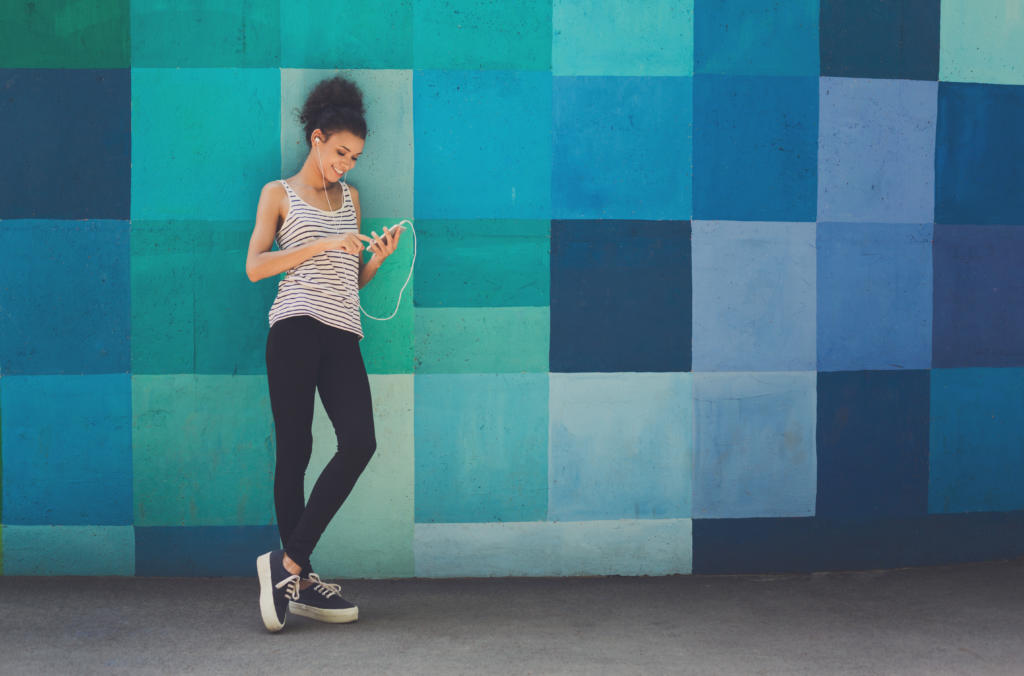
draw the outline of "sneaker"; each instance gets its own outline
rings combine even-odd
[[[358,607],[345,599],[341,595],[340,585],[325,582],[314,572],[310,572],[306,578],[312,583],[308,588],[300,590],[298,599],[291,600],[288,604],[288,611],[294,614],[309,617],[323,622],[340,623],[352,622],[358,619]]]
[[[269,631],[276,632],[284,627],[289,599],[299,599],[300,576],[289,572],[283,565],[284,549],[275,549],[257,557],[257,568],[260,585],[260,609],[265,626]]]

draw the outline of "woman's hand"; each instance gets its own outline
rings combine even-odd
[[[324,246],[324,250],[334,249],[338,249],[351,254],[359,256],[363,249],[363,245],[360,240],[371,243],[374,241],[369,237],[360,233],[345,233],[347,234],[330,236],[323,238]]]
[[[385,239],[377,235],[376,231],[372,232],[373,239],[371,245],[367,248],[374,254],[371,258],[371,262],[378,258],[380,263],[393,253],[397,246],[403,228],[398,225],[390,229],[384,228]]]

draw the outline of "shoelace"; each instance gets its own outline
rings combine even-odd
[[[341,596],[341,589],[339,584],[323,582],[317,573],[310,573],[307,578],[313,583],[314,589],[326,597],[333,595]]]
[[[289,585],[285,591],[287,596],[294,600],[299,600],[299,588],[301,579],[299,575],[294,574],[278,582],[275,586],[279,588]]]

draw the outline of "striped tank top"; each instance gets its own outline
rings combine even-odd
[[[357,256],[337,249],[331,249],[313,256],[297,266],[288,270],[279,282],[276,297],[269,311],[269,326],[284,318],[303,315],[312,317],[330,326],[354,333],[362,340],[358,279],[359,262]],[[334,211],[321,210],[302,200],[287,182],[281,179],[289,198],[288,212],[274,239],[281,250],[299,246],[319,238],[358,231],[358,224],[354,206],[348,186],[343,183],[343,205]]]

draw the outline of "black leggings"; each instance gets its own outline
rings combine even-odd
[[[376,443],[369,381],[356,334],[329,326],[309,316],[294,316],[275,322],[268,332],[266,357],[269,394],[275,424],[276,456],[274,495],[279,532],[286,554],[307,572],[310,568],[309,557],[330,521],[348,496],[376,449]],[[333,425],[337,438],[337,450],[319,477],[306,505],[304,501],[304,476],[311,457],[315,390],[319,390],[321,401]]]

